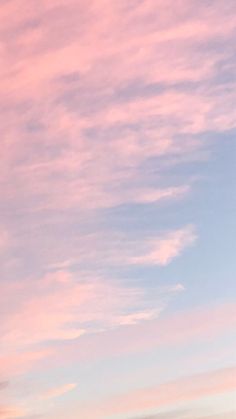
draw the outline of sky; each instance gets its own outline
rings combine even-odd
[[[236,85],[236,0],[0,0],[0,70],[1,154],[0,179],[0,419],[236,419],[236,380],[235,229]]]

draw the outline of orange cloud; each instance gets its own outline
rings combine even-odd
[[[15,407],[5,406],[1,406],[0,404],[0,418],[5,419],[24,419],[24,418],[26,414],[27,413],[25,409]]]

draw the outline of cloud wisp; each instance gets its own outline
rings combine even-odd
[[[152,239],[149,244],[150,250],[149,252],[143,255],[137,257],[131,258],[130,262],[134,264],[155,265],[165,266],[182,253],[186,247],[190,246],[194,243],[197,238],[197,236],[192,225],[185,228],[171,232],[164,237],[157,239]]]
[[[76,389],[77,385],[76,383],[69,383],[58,387],[52,388],[46,391],[41,397],[44,399],[52,399],[60,397],[75,389]]]

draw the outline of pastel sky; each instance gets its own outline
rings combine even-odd
[[[0,177],[0,419],[236,419],[236,326],[235,247],[236,79],[236,1],[231,0],[0,0],[0,58],[1,154]]]

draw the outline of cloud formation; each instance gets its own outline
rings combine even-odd
[[[191,136],[205,131],[230,129],[236,119],[232,104],[234,94],[220,88],[214,88],[209,81],[217,77],[218,69],[226,54],[230,56],[230,48],[206,54],[204,45],[213,43],[219,37],[226,42],[234,36],[235,21],[231,3],[227,7],[218,1],[215,11],[183,0],[175,16],[171,13],[172,5],[147,1],[140,4],[135,1],[131,9],[123,2],[115,3],[91,1],[86,5],[82,2],[55,2],[51,0],[47,4],[35,9],[33,0],[21,4],[21,16],[15,17],[20,6],[16,0],[9,4],[5,3],[1,12],[3,40],[2,69],[11,65],[11,72],[2,71],[1,77],[3,122],[3,138],[2,151],[4,158],[2,178],[7,186],[2,192],[9,204],[22,205],[32,209],[54,208],[99,208],[116,206],[128,202],[151,202],[161,197],[159,184],[151,190],[147,179],[142,179],[142,164],[149,159],[157,157],[167,162],[169,157],[192,159],[197,157],[197,149],[203,145]],[[171,196],[170,190],[177,192],[188,185],[172,185],[162,191],[162,196]],[[181,135],[189,135],[188,141],[181,139]],[[221,107],[222,100],[227,105],[227,109]],[[23,194],[25,198],[24,202],[18,202]],[[9,32],[16,35],[9,39]],[[138,183],[144,183],[141,189]]]
[[[49,0],[40,3],[35,0],[2,0],[0,11],[0,110],[1,114],[0,217],[0,374],[14,385],[9,387],[9,407],[0,407],[0,418],[37,417],[37,403],[29,398],[29,409],[16,409],[28,395],[27,390],[40,374],[45,375],[47,392],[42,400],[42,418],[54,419],[54,410],[49,408],[50,400],[56,405],[60,396],[73,389],[78,379],[61,377],[61,382],[70,383],[60,387],[56,382],[53,368],[67,367],[75,360],[74,369],[83,362],[102,361],[147,352],[159,346],[174,347],[195,339],[200,342],[233,329],[235,309],[228,296],[220,296],[222,303],[212,308],[214,293],[211,276],[219,282],[219,272],[210,271],[207,260],[199,289],[196,284],[195,267],[190,268],[186,250],[191,246],[197,261],[207,253],[198,234],[211,235],[210,222],[217,224],[222,218],[209,220],[209,214],[218,212],[213,184],[217,184],[217,192],[230,187],[207,162],[213,157],[218,138],[236,129],[235,46],[236,26],[235,1],[161,0]],[[145,390],[120,398],[120,407],[124,415],[134,408],[132,396],[137,398],[141,406],[173,403],[181,398],[180,388],[187,400],[231,388],[230,371],[225,369],[216,373],[161,385],[149,393]],[[186,263],[172,271],[168,265],[178,257],[186,257]],[[77,396],[93,400],[89,391],[97,385],[91,377],[92,386]],[[216,250],[213,256],[229,257]],[[170,304],[173,296],[179,296],[174,305]]]

